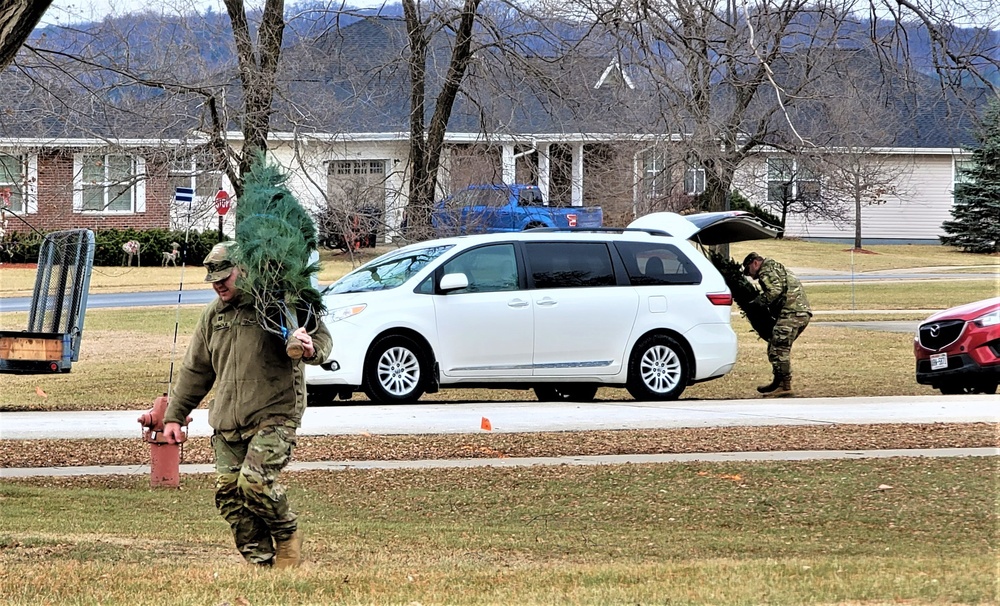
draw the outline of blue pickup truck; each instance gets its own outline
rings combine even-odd
[[[432,214],[432,225],[439,236],[479,233],[514,232],[541,227],[600,227],[604,221],[601,207],[557,207],[544,205],[541,192],[536,185],[472,185],[440,201]]]

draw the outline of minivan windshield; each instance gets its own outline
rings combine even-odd
[[[388,253],[375,259],[330,285],[323,293],[328,294],[342,294],[356,292],[366,292],[392,289],[403,284],[432,261],[454,246],[452,245],[443,245],[416,249],[408,249]]]

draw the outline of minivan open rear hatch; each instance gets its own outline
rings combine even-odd
[[[745,241],[776,238],[779,232],[778,228],[769,225],[751,213],[744,211],[721,211],[682,215],[670,212],[662,212],[652,213],[639,218],[629,224],[627,228],[662,230],[674,236],[692,240],[704,245],[714,245]]]

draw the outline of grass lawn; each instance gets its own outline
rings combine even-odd
[[[995,489],[998,458],[960,459],[902,459],[775,463],[683,464],[502,469],[311,472],[284,475],[306,534],[307,567],[292,571],[255,570],[239,561],[224,523],[214,510],[210,477],[184,477],[182,490],[150,490],[142,477],[0,481],[0,566],[0,601],[6,604],[565,604],[996,604],[997,528]]]
[[[921,245],[872,246],[865,249],[864,253],[852,252],[848,245],[787,240],[773,240],[732,244],[730,255],[740,262],[751,249],[765,256],[773,257],[789,267],[860,273],[883,270],[934,267],[950,268],[954,272],[1000,273],[1000,256],[964,253],[952,247]],[[183,267],[99,267],[94,268],[91,280],[91,293],[131,292],[145,290],[175,290],[183,279],[185,289],[209,288],[203,281],[204,271],[201,266]],[[318,279],[324,284],[331,282],[378,254],[393,248],[381,247],[374,250],[364,250],[352,255],[326,250],[321,252],[322,269]],[[35,278],[35,270],[31,268],[17,268],[0,266],[0,296],[31,296]]]
[[[53,375],[3,375],[4,387],[0,392],[0,410],[129,410],[149,408],[156,396],[167,391],[168,380],[178,368],[201,307],[181,308],[147,308],[135,310],[94,309],[88,312],[80,358],[70,373]],[[796,395],[803,397],[933,395],[939,392],[915,382],[913,371],[912,335],[819,325],[809,326],[793,347]],[[767,346],[740,316],[732,321],[740,343],[736,368],[723,378],[690,386],[681,398],[730,399],[759,397],[753,387],[770,379],[770,366],[766,357]],[[494,401],[535,399],[532,390],[445,389],[436,394],[424,395],[422,402],[467,400]],[[631,398],[622,388],[601,388],[597,397],[604,400],[626,400]],[[179,322],[176,347],[173,340],[175,318]],[[873,382],[871,368],[880,368],[878,380]],[[25,314],[0,314],[0,318],[18,315],[26,322]],[[355,394],[355,399],[364,400],[364,394]]]

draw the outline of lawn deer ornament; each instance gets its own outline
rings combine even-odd
[[[140,245],[138,241],[130,240],[122,245],[122,248],[125,253],[126,257],[122,258],[124,262],[127,258],[127,266],[131,266],[133,257],[136,259],[137,267],[141,267],[140,250]]]
[[[162,261],[161,266],[165,267],[165,266],[169,264],[176,267],[176,260],[179,254],[179,250],[180,246],[176,241],[171,243],[172,251],[164,251],[162,254]]]

